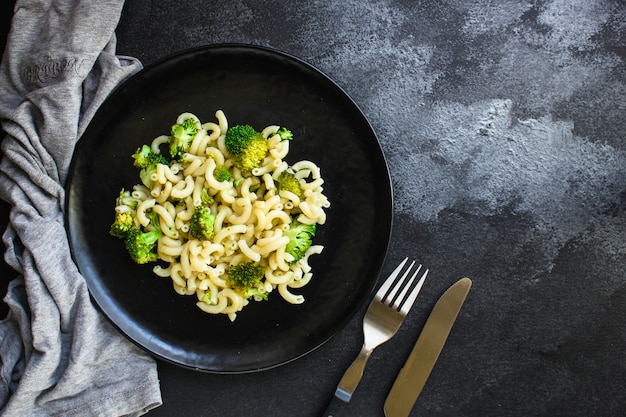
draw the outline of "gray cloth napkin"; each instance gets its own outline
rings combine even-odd
[[[142,67],[137,60],[116,56],[114,31],[121,13],[123,0],[17,0],[6,50],[0,66],[0,122],[7,135],[2,142],[3,158],[0,164],[0,196],[11,204],[9,225],[3,236],[6,247],[5,259],[20,275],[11,282],[5,300],[11,312],[0,324],[0,416],[139,416],[162,403],[155,361],[116,331],[91,303],[85,281],[72,261],[64,225],[64,185],[75,145],[98,107],[115,86]]]

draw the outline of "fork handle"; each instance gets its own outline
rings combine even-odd
[[[334,395],[323,413],[320,417],[340,417],[344,415],[345,410],[347,407],[348,403],[342,400],[335,395]]]
[[[341,417],[346,409],[351,397],[359,383],[363,374],[365,366],[371,354],[372,350],[368,348],[364,345],[356,358],[345,372],[339,383],[335,393],[323,414],[322,417]]]
[[[372,352],[372,350],[363,346],[357,357],[349,367],[344,374],[338,385],[338,390],[342,390],[350,396],[354,393],[363,375],[366,364]]]

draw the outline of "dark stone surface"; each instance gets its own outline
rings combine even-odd
[[[239,42],[268,46],[296,55],[330,76],[357,102],[376,130],[389,163],[395,194],[395,227],[385,274],[404,255],[414,256],[432,271],[419,300],[396,337],[375,351],[351,403],[348,416],[381,416],[385,397],[437,297],[457,279],[468,275],[475,283],[439,360],[411,415],[416,416],[609,416],[626,415],[626,238],[626,7],[623,1],[554,0],[536,1],[363,1],[359,0],[269,1],[133,1],[126,4],[118,30],[118,52],[148,64],[183,49],[212,43]],[[298,361],[266,372],[244,375],[200,374],[159,362],[164,404],[149,416],[316,416],[323,410],[343,372],[360,348],[362,313],[331,341]]]

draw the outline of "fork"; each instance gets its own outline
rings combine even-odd
[[[363,329],[364,341],[361,351],[353,362],[345,372],[337,387],[335,394],[324,412],[323,417],[339,417],[342,411],[349,402],[361,379],[367,362],[373,350],[393,337],[396,333],[415,301],[429,271],[425,270],[417,283],[413,286],[415,280],[422,267],[420,264],[410,278],[408,277],[415,264],[415,260],[411,262],[401,278],[397,279],[408,261],[408,257],[403,260],[389,276],[377,292],[368,307],[363,320]]]

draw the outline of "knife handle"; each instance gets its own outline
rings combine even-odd
[[[326,409],[320,417],[340,417],[344,414],[347,407],[348,403],[338,398],[334,394],[331,400]]]

